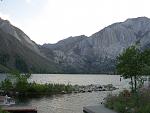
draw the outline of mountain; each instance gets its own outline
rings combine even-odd
[[[16,69],[20,70],[22,72],[27,72],[31,71],[35,73],[56,73],[60,71],[60,68],[49,58],[48,58],[43,54],[42,53],[39,45],[38,45],[34,42],[22,31],[18,28],[10,24],[12,23],[8,22],[10,21],[4,20],[0,18],[0,72],[5,72]]]
[[[123,50],[127,48],[132,45],[138,44],[143,49],[150,48],[150,19],[146,17],[139,17],[137,18],[132,18],[127,20],[123,22],[115,23],[99,31],[88,37],[84,35],[72,37],[62,40],[55,44],[50,44],[38,45],[33,41],[22,31],[18,28],[14,26],[8,21],[0,18],[0,72],[7,72],[13,69],[17,69],[22,72],[26,72],[31,71],[34,73],[114,73],[115,71],[116,57],[123,52]]]
[[[61,66],[64,72],[67,73],[111,73],[115,72],[115,68],[116,58],[119,54],[123,52],[123,50],[132,45],[137,44],[135,43],[140,43],[141,48],[149,48],[150,46],[150,19],[146,17],[137,17],[139,18],[135,18],[127,19],[126,21],[113,24],[88,37],[83,35],[74,37],[70,37],[55,44],[46,44],[42,45],[42,47],[47,48],[46,52],[43,52],[47,57],[52,58],[54,62]],[[47,52],[51,50],[50,54]]]

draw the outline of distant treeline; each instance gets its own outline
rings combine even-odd
[[[12,71],[13,70],[17,70],[22,73],[50,73],[48,70],[41,68],[33,66],[28,64],[24,58],[19,55],[10,56],[9,54],[5,53],[0,53],[0,73],[8,73]]]

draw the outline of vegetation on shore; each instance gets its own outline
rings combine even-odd
[[[122,77],[126,79],[130,79],[131,91],[133,92],[137,92],[137,91],[141,86],[142,88],[143,82],[144,84],[143,77],[143,76],[148,75],[150,74],[150,50],[141,51],[138,47],[134,46],[132,46],[128,48],[118,57],[117,62],[117,72],[122,75]]]
[[[118,112],[121,113],[150,113],[150,90],[149,85],[145,90],[143,86],[144,82],[143,77],[145,75],[149,75],[150,73],[150,50],[146,50],[142,51],[137,47],[136,46],[132,46],[128,48],[118,57],[117,68],[117,72],[122,75],[125,79],[130,79],[131,90],[125,90],[118,95],[114,95],[112,94],[107,96],[105,104],[107,108],[113,109]]]
[[[5,111],[0,108],[0,113],[10,113],[6,111]]]
[[[129,92],[128,90],[125,90],[118,95],[109,95],[106,99],[105,106],[116,111],[120,113],[150,113],[150,89],[142,89],[142,90],[137,93],[137,94]]]
[[[0,87],[0,89],[4,91],[6,94],[19,95],[26,96],[35,94],[38,95],[46,95],[57,94],[66,93],[70,93],[74,90],[73,89],[72,85],[68,84],[69,85],[61,84],[40,84],[33,82],[32,83],[28,82],[28,77],[30,77],[30,74],[26,74],[14,73],[12,74],[11,74],[14,78],[16,80],[5,79],[5,80],[1,82]]]

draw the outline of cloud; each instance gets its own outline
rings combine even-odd
[[[1,11],[0,14],[0,18],[4,19],[5,20],[10,20],[10,15],[8,14],[3,14]]]
[[[27,18],[17,25],[30,36],[31,39],[41,44],[47,42],[53,43],[57,42],[57,41],[70,36],[81,35],[83,34],[89,36],[93,33],[98,31],[103,28],[115,22],[120,22],[125,20],[128,18],[132,18],[141,16],[145,16],[150,17],[150,12],[149,14],[150,6],[149,8],[150,1],[148,0],[113,0],[61,0],[44,0],[42,1],[47,1],[45,6],[43,7],[45,8],[40,8],[40,10],[37,15],[31,18]],[[25,0],[30,4],[31,0]]]
[[[30,3],[32,1],[30,0],[26,0],[27,3]]]

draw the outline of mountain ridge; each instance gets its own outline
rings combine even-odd
[[[54,54],[54,61],[62,66],[65,72],[82,73],[111,73],[115,72],[115,66],[116,58],[119,54],[123,52],[123,50],[139,41],[142,47],[149,45],[150,41],[150,32],[149,34],[150,28],[150,19],[146,17],[139,17],[137,18],[132,18],[128,19],[123,22],[114,23],[114,24],[108,26],[101,30],[82,40],[78,42],[74,45],[68,49],[68,47],[66,47],[67,52],[63,50],[57,49],[53,50]],[[58,47],[59,43],[59,42],[53,45],[53,46],[57,45]],[[60,48],[65,48],[65,42],[63,47]],[[78,39],[78,36],[74,37]],[[52,49],[50,46],[48,48]]]
[[[137,18],[132,18],[128,19],[123,22],[114,23],[95,33],[88,37],[84,35],[77,36],[68,38],[60,41],[54,44],[48,44],[38,45],[33,41],[22,31],[18,28],[10,24],[10,22],[0,19],[0,40],[1,38],[0,45],[0,59],[7,54],[1,55],[6,52],[10,57],[9,61],[7,62],[0,61],[0,69],[3,68],[2,70],[12,68],[16,68],[16,54],[18,55],[17,58],[22,58],[21,61],[24,60],[23,66],[22,67],[26,65],[26,67],[34,72],[38,72],[45,73],[43,72],[54,73],[114,73],[115,71],[116,57],[123,52],[123,50],[127,48],[132,45],[136,44],[139,41],[141,48],[150,48],[150,19],[146,17],[139,17]],[[36,69],[32,69],[33,66]]]
[[[13,26],[9,21],[0,19],[0,64],[10,70],[14,70],[16,69],[22,72],[28,72],[30,71],[36,73],[57,73],[55,72],[59,71],[59,67],[57,67],[57,64],[56,64],[49,59],[44,56],[40,50],[38,45],[29,38],[23,31],[18,28]],[[0,70],[2,73],[3,71],[3,69]],[[6,58],[7,56],[7,60]]]

